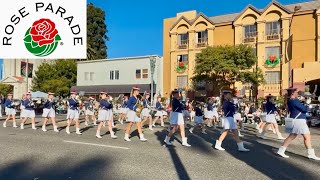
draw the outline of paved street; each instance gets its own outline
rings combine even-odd
[[[183,147],[179,144],[180,136],[175,141],[175,147],[165,147],[162,142],[166,133],[163,129],[157,128],[152,132],[145,128],[145,135],[149,142],[140,142],[135,130],[132,134],[132,142],[123,141],[125,125],[116,125],[118,139],[114,140],[110,138],[109,134],[105,134],[107,128],[102,129],[103,139],[94,138],[96,127],[91,126],[86,129],[82,122],[83,135],[75,135],[75,127],[71,128],[73,134],[67,135],[64,130],[65,126],[64,116],[59,116],[59,126],[62,132],[54,133],[50,125],[47,132],[40,131],[41,123],[38,124],[38,130],[32,130],[28,121],[25,130],[14,129],[9,122],[7,128],[3,128],[1,119],[0,136],[0,163],[0,180],[13,179],[23,180],[30,179],[57,179],[61,180],[66,179],[160,179],[260,179],[320,179],[320,162],[311,161],[305,157],[306,153],[301,136],[288,149],[291,159],[283,159],[273,154],[280,145],[273,134],[269,134],[270,140],[257,139],[254,130],[249,124],[246,128],[245,137],[246,146],[253,150],[249,153],[239,153],[236,149],[236,144],[229,136],[222,146],[226,149],[225,153],[218,151],[213,148],[214,141],[219,135],[218,131],[208,130],[209,135],[203,135],[198,132],[189,136],[189,142],[192,146],[191,148]],[[320,157],[320,130],[313,130],[313,142],[317,153]]]

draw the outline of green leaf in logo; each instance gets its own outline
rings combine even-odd
[[[31,35],[27,35],[26,37],[25,35],[24,42],[29,42],[29,44],[32,40],[32,39]]]
[[[58,33],[55,37],[55,40],[56,42],[62,40],[59,34]]]
[[[31,44],[32,48],[36,48],[38,45],[38,43],[33,41],[31,41]]]

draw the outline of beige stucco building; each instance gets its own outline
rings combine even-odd
[[[35,74],[35,72],[42,63],[46,61],[52,61],[50,60],[37,60],[27,59],[29,60],[23,59],[4,59],[3,62],[3,70],[2,75],[3,79],[0,82],[0,83],[12,85],[13,87],[13,98],[15,99],[19,99],[23,96],[21,95],[26,93],[26,92],[31,90],[32,84],[32,80]],[[32,72],[29,71],[28,74],[31,73],[32,75],[33,76],[29,75],[29,78],[25,78],[27,77],[22,73],[27,71],[26,70],[22,68],[22,67],[24,63],[28,63],[32,65]]]
[[[247,44],[252,46],[256,51],[258,62],[258,66],[264,71],[266,83],[259,87],[259,96],[264,96],[268,94],[279,95],[287,88],[292,85],[302,89],[306,83],[319,79],[320,75],[320,52],[320,1],[313,1],[302,3],[283,5],[275,1],[271,1],[264,9],[258,9],[250,5],[244,8],[242,12],[231,14],[210,17],[195,11],[191,11],[179,13],[175,17],[164,19],[163,44],[164,73],[163,75],[164,89],[164,94],[168,94],[172,89],[176,88],[189,89],[192,85],[191,79],[195,65],[196,54],[201,52],[202,49],[208,46]],[[247,84],[236,83],[236,87],[239,92],[246,93],[250,89],[251,85]],[[204,92],[194,89],[198,96]]]

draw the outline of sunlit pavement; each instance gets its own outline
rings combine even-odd
[[[277,148],[281,145],[281,141],[275,140],[276,136],[270,132],[267,140],[257,139],[254,127],[248,124],[244,133],[245,146],[252,150],[248,153],[239,153],[236,144],[229,136],[222,145],[227,150],[223,152],[214,149],[214,143],[220,132],[208,128],[208,135],[203,135],[198,131],[191,135],[187,131],[190,148],[181,146],[178,134],[173,147],[167,147],[162,143],[167,131],[159,126],[152,131],[147,128],[143,130],[148,142],[140,142],[134,127],[131,136],[132,142],[123,141],[125,125],[117,124],[115,129],[118,139],[112,140],[105,127],[101,132],[104,138],[100,139],[95,138],[96,126],[85,127],[82,119],[81,127],[84,135],[75,135],[75,127],[71,127],[71,135],[65,134],[65,116],[58,116],[60,129],[59,133],[54,132],[51,125],[47,126],[48,132],[43,132],[41,128],[42,122],[38,116],[38,130],[32,130],[29,120],[25,126],[25,130],[11,128],[11,122],[7,123],[8,128],[3,128],[1,119],[0,136],[0,180],[15,179],[21,180],[30,179],[137,179],[264,179],[320,179],[320,162],[313,161],[306,158],[306,151],[301,137],[297,138],[288,149],[289,159],[283,159],[275,155]],[[312,128],[313,142],[316,152],[320,157],[320,131]]]

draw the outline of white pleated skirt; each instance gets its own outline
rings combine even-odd
[[[120,111],[121,114],[127,114],[129,110],[128,108],[121,108]]]
[[[98,121],[102,122],[103,121],[107,121],[111,119],[111,110],[100,109],[98,113]]]
[[[141,122],[141,118],[137,116],[135,111],[129,110],[127,114],[127,121],[130,122]]]
[[[48,109],[43,109],[43,112],[42,117],[49,118],[55,118],[55,110],[52,108]]]
[[[158,110],[158,112],[157,110],[155,116],[158,117],[164,116],[163,111]]]
[[[305,119],[294,119],[293,124],[293,128],[291,132],[287,132],[289,133],[301,135],[306,134],[310,134],[310,131]]]
[[[235,115],[234,113],[234,118],[235,122],[238,121],[242,121],[242,118],[240,113],[236,113]]]
[[[35,111],[34,110],[30,110],[24,109],[21,114],[20,117],[25,118],[34,118],[35,116]]]
[[[144,117],[151,117],[150,112],[151,111],[147,108],[144,108],[141,113],[141,116]]]
[[[170,125],[180,125],[184,124],[184,122],[183,113],[175,112],[171,112],[170,115]]]
[[[267,123],[277,123],[275,114],[267,114],[265,120]]]
[[[225,117],[224,119],[223,117],[224,123],[224,129],[227,130],[231,129],[234,130],[232,129],[237,129],[237,124],[235,122],[233,117]]]
[[[203,116],[195,116],[195,123],[198,124],[203,124],[204,120],[203,121]]]
[[[67,119],[72,119],[70,120],[79,119],[79,110],[75,109],[77,110],[74,110],[68,109],[67,115]]]
[[[88,108],[85,112],[85,115],[91,116],[94,115],[94,111],[88,110]]]
[[[5,109],[6,115],[15,115],[16,114],[16,110],[13,108],[8,108],[6,107]]]
[[[210,119],[214,119],[214,118],[218,119],[219,116],[217,111],[207,111],[207,114],[206,118]]]

